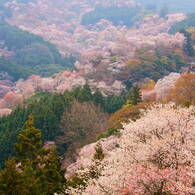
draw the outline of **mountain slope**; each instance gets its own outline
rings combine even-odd
[[[67,170],[67,174],[68,178],[77,168],[75,179],[78,178],[83,179],[85,187],[79,186],[74,178],[72,181],[76,185],[69,191],[74,194],[91,195],[100,195],[109,194],[113,195],[132,194],[140,195],[160,193],[161,194],[171,193],[182,194],[194,194],[193,181],[193,173],[195,160],[194,155],[194,129],[195,131],[194,107],[186,108],[177,108],[176,110],[174,105],[157,105],[150,109],[139,119],[135,122],[131,121],[129,124],[125,125],[120,137],[112,137],[100,140],[99,143],[95,143],[84,147],[80,152],[77,162],[69,166]],[[103,154],[103,158],[95,159],[95,154]],[[94,173],[90,174],[93,169]],[[86,179],[88,175],[90,179]]]

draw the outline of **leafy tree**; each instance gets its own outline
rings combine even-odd
[[[113,128],[108,128],[106,131],[97,136],[97,141],[103,138],[107,138],[113,135],[114,136],[120,137],[121,133],[120,133],[119,129]],[[122,127],[122,124],[121,125]]]
[[[57,136],[56,142],[58,146],[62,152],[66,151],[66,157],[71,159],[70,157],[71,155],[74,159],[75,150],[79,148],[90,142],[94,141],[97,135],[106,130],[107,126],[108,115],[107,114],[102,112],[100,108],[94,105],[93,103],[87,102],[80,103],[75,101],[68,110],[65,111],[61,119],[61,125],[60,123],[61,130],[61,134],[58,138]]]
[[[147,49],[143,49],[137,50],[135,57],[135,59],[131,59],[127,61],[126,66],[126,70],[128,74],[125,83],[128,88],[132,87],[134,83],[138,82],[145,78],[149,78],[155,81],[159,80],[161,78],[169,73],[173,72],[177,72],[181,69],[180,68],[187,65],[187,63],[184,52],[182,50],[174,49],[170,49],[161,47],[154,50],[156,51],[152,53]]]

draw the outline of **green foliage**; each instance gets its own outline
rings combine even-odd
[[[55,46],[49,42],[38,36],[10,25],[7,23],[2,21],[0,24],[0,41],[4,42],[3,46],[1,45],[2,48],[6,48],[10,51],[14,52],[15,54],[7,60],[4,60],[4,65],[2,62],[0,65],[0,71],[6,71],[17,80],[19,78],[24,78],[32,74],[37,74],[45,76],[49,76],[54,73],[58,72],[66,68],[72,68],[75,61],[74,57],[66,58],[62,58],[62,57]]]
[[[66,182],[64,178],[64,170],[61,170],[61,160],[56,150],[55,146],[52,146],[51,148],[43,150],[40,156],[42,157],[41,161],[38,158],[38,162],[41,162],[44,168],[40,169],[38,173],[41,176],[37,176],[39,177],[39,185],[42,191],[45,195],[53,195],[54,192],[60,192],[63,190],[65,182]]]
[[[94,25],[102,19],[105,19],[110,21],[115,25],[122,25],[131,26],[135,23],[135,19],[138,14],[140,14],[141,10],[140,7],[133,7],[131,8],[119,6],[113,6],[115,5],[108,7],[103,7],[99,6],[95,8],[96,9],[92,11],[85,14],[82,19],[81,24],[84,25]]]
[[[142,100],[140,92],[140,88],[137,86],[133,86],[133,87],[130,92],[130,94],[127,101],[127,105],[136,105],[140,103],[141,101],[142,103]]]
[[[74,97],[75,95],[75,98],[81,102],[87,101],[91,101],[92,99],[92,95],[91,90],[88,84],[86,84],[86,86],[85,84],[83,88],[81,88],[79,87],[74,90],[73,95]]]
[[[71,92],[71,96],[72,96],[77,100],[80,102],[90,101],[95,103],[96,105],[100,105],[100,106],[104,112],[110,113],[114,113],[115,111],[119,109],[125,104],[126,100],[126,94],[123,94],[119,96],[115,95],[109,95],[105,97],[103,97],[102,93],[97,89],[95,93],[93,95],[90,89],[88,84],[87,84],[82,88],[79,87],[77,88]]]
[[[7,159],[15,154],[13,149],[15,142],[16,144],[17,137],[24,125],[29,115],[33,114],[35,122],[35,127],[42,130],[43,141],[51,141],[56,139],[56,137],[60,135],[60,130],[59,126],[61,119],[62,115],[72,104],[73,100],[76,100],[80,102],[93,102],[97,107],[100,106],[101,110],[108,113],[112,113],[121,108],[126,101],[127,100],[125,95],[118,96],[114,96],[103,97],[101,93],[97,89],[96,93],[92,94],[89,86],[85,86],[82,88],[78,88],[72,91],[61,94],[56,94],[44,93],[40,92],[33,96],[25,102],[25,106],[21,107],[17,107],[10,115],[0,118],[0,166]],[[65,148],[68,146],[64,145],[63,147]],[[94,137],[95,140],[95,134]]]
[[[61,116],[64,111],[69,105],[71,101],[71,97],[67,94],[61,95],[56,94],[56,95],[42,93],[37,95],[27,102],[27,107],[19,107],[14,110],[9,116],[5,116],[0,119],[0,143],[2,147],[0,147],[0,164],[10,156],[14,155],[13,147],[16,142],[17,135],[21,132],[20,130],[24,125],[24,124],[27,119],[28,115],[33,114],[35,121],[35,127],[41,129],[43,134],[43,141],[49,140],[53,140],[58,133],[59,133],[59,129],[58,125],[60,121]]]
[[[18,140],[18,144],[17,142],[15,146],[17,152],[17,156],[21,158],[21,159],[24,158],[28,157],[29,159],[34,158],[39,153],[37,153],[40,149],[42,146],[41,136],[41,132],[40,130],[35,128],[34,125],[34,119],[32,115],[30,115],[28,120],[25,124],[24,130],[22,130],[20,134],[17,136]]]
[[[107,131],[101,134],[97,137],[97,140],[101,140],[100,139],[109,137],[113,135],[116,136],[120,136],[121,134],[118,129],[113,128],[109,128],[108,130],[107,128]]]
[[[64,175],[61,169],[61,165],[60,160],[57,154],[54,146],[46,148],[41,140],[41,130],[34,128],[34,122],[33,117],[34,116],[30,115],[26,123],[24,128],[18,136],[18,142],[16,145],[16,157],[10,159],[5,163],[5,167],[0,173],[0,191],[2,195],[16,195],[14,194],[23,195],[33,195],[37,194],[42,195],[52,195],[63,190],[63,186],[65,183]]]
[[[170,50],[167,48],[157,48],[155,53],[152,53],[145,49],[138,50],[136,56],[136,60],[140,61],[138,65],[137,64],[135,68],[130,68],[134,66],[133,64],[128,64],[127,62],[127,70],[129,75],[127,80],[124,82],[128,88],[132,87],[133,83],[140,81],[140,80],[145,78],[149,78],[155,81],[159,80],[161,78],[171,72],[179,72],[181,67],[187,66],[187,62],[182,50]]]
[[[87,186],[87,178],[86,180],[87,175],[86,174],[80,175],[77,174],[73,176],[68,182],[67,186],[72,188],[81,190],[86,188]]]
[[[34,73],[33,70],[32,70],[27,67],[21,66],[22,65],[17,65],[13,62],[9,60],[2,57],[0,57],[0,72],[6,72],[11,76],[15,79],[13,80],[17,80],[21,78],[28,78],[26,77]]]
[[[79,190],[81,190],[81,191],[85,189],[88,185],[88,181],[91,179],[97,179],[100,175],[100,170],[98,169],[96,164],[90,167],[88,171],[84,172],[85,173],[75,174],[67,183],[67,189],[72,188]]]
[[[113,113],[117,111],[119,109],[125,104],[126,100],[126,96],[122,96],[122,95],[120,96],[110,95],[106,97],[104,101],[104,111],[109,113]]]
[[[33,74],[42,75],[40,76],[47,77],[51,77],[53,74],[54,73],[60,72],[64,70],[64,67],[60,65],[56,64],[49,64],[45,65],[40,65],[42,66],[38,65],[34,66],[32,69]]]
[[[54,56],[46,45],[41,44],[37,43],[33,43],[35,44],[28,45],[21,48],[20,50],[16,51],[16,55],[14,58],[17,62],[17,64],[21,64],[30,66],[34,66],[33,67],[37,65],[48,64],[53,64],[57,63]]]
[[[93,102],[98,105],[100,105],[102,108],[104,104],[104,98],[102,94],[98,88],[93,95]]]
[[[30,192],[29,191],[26,187],[27,187],[27,184],[26,177],[24,177],[19,173],[17,168],[16,167],[17,162],[15,158],[11,158],[5,163],[5,167],[4,170],[0,171],[0,194],[3,195],[15,195],[13,194],[22,195],[26,195]]]

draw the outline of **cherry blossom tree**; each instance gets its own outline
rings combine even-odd
[[[23,99],[22,95],[18,93],[14,92],[8,92],[4,97],[4,102],[5,100],[6,104],[9,108],[18,104],[22,103]]]
[[[157,105],[151,108],[147,111],[143,113],[143,117],[134,122],[132,121],[128,124],[124,126],[124,130],[121,130],[121,137],[117,139],[117,143],[114,149],[106,150],[105,157],[99,166],[99,169],[102,170],[99,178],[90,180],[86,189],[80,194],[89,195],[91,194],[96,195],[114,194],[115,195],[167,195],[189,195],[195,193],[195,190],[193,186],[195,169],[194,143],[195,135],[195,120],[194,115],[195,107],[185,108],[176,107],[173,103],[168,105]],[[102,144],[103,150],[104,152],[105,145]],[[83,163],[83,167],[87,170],[87,168]],[[91,161],[89,155],[88,162]],[[104,144],[107,142],[104,139]]]

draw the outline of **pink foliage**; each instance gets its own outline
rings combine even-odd
[[[38,86],[38,89],[39,87],[41,91],[46,91],[51,92],[54,88],[55,84],[53,79],[51,78],[42,78]]]
[[[14,92],[9,92],[4,96],[4,100],[9,108],[10,107],[11,107],[18,104],[22,103],[23,99],[22,95],[18,93]]]
[[[149,167],[146,165],[139,164],[135,164],[134,166],[133,164],[131,171],[128,172],[129,176],[126,178],[127,182],[126,180],[127,185],[123,188],[121,189],[121,193],[125,195],[154,195],[152,194],[157,193],[160,195],[166,194],[177,195],[188,195],[194,193],[195,193],[195,189],[192,188],[192,184],[194,181],[194,171],[192,167],[188,167],[182,166],[178,167],[178,169],[174,169],[168,168],[164,169],[160,169],[156,167]]]
[[[86,189],[81,192],[82,195],[103,195],[107,194],[112,195],[156,195],[190,195],[195,193],[195,189],[193,185],[195,181],[195,158],[194,153],[195,149],[194,145],[195,135],[195,120],[194,115],[195,107],[185,108],[176,108],[174,104],[170,104],[168,105],[157,105],[142,113],[142,117],[135,122],[133,120],[128,124],[124,125],[124,129],[120,131],[122,135],[116,140],[114,148],[108,149],[102,144],[103,151],[105,151],[105,157],[98,166],[101,173],[99,178],[90,180]],[[87,150],[86,153],[85,158],[81,167],[83,167],[82,172],[89,169],[89,163],[94,164],[89,154],[87,158]],[[105,143],[110,140],[109,138],[104,140]],[[79,157],[77,163],[83,158]],[[73,191],[76,195],[80,193]],[[85,167],[85,162],[87,162],[87,167]]]
[[[142,96],[142,100],[145,102],[154,102],[156,99],[156,94],[155,90],[151,89],[153,90],[149,90],[145,89],[147,90],[142,90],[141,92]]]

